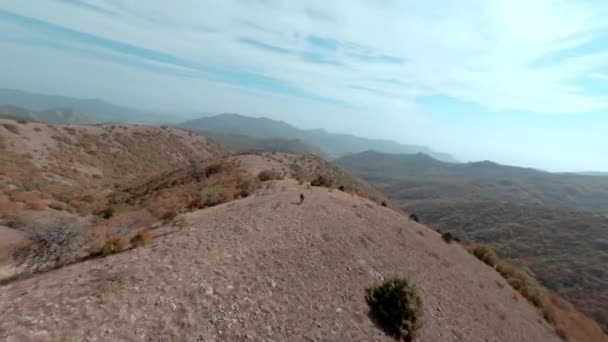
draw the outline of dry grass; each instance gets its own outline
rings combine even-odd
[[[98,249],[94,249],[90,255],[95,256],[105,257],[109,255],[118,253],[123,251],[127,249],[128,245],[127,240],[123,237],[112,237],[105,241]]]
[[[18,248],[13,251],[11,256],[16,263],[23,267],[24,273],[33,273],[61,266],[79,259],[79,252],[82,245],[84,227],[78,225],[74,222],[69,222],[65,219],[59,220],[59,219],[44,226],[25,224],[26,220],[19,220],[24,224],[17,224],[18,228],[28,233],[30,244]]]
[[[499,262],[499,258],[494,250],[488,245],[478,244],[480,245],[475,245],[469,248],[469,252],[470,252],[480,260],[492,267],[495,268]]]
[[[200,195],[200,202],[199,207],[203,208],[213,206],[224,203],[231,200],[229,192],[222,186],[218,184],[214,184],[205,188],[201,190]]]
[[[0,218],[11,220],[15,218],[18,213],[25,209],[25,205],[22,203],[18,203],[10,201],[2,201],[4,202],[0,202]]]
[[[171,222],[171,226],[176,227],[181,229],[185,227],[187,225],[187,221],[186,217],[182,214],[180,214],[173,218],[173,219]]]
[[[254,193],[259,187],[261,183],[257,180],[259,179],[255,179],[251,178],[253,179],[246,179],[239,183],[238,187],[239,191],[239,195],[242,197],[247,197]]]
[[[558,335],[566,341],[573,342],[606,342],[608,339],[597,322],[587,316],[579,311],[571,304],[564,299],[550,292],[541,285],[531,271],[525,268],[517,266],[505,260],[501,260],[491,247],[487,245],[476,245],[468,248],[468,251],[487,264],[495,268],[508,283],[526,299],[532,304],[540,309],[545,319],[554,326]]]
[[[89,252],[90,256],[105,256],[125,250],[129,245],[130,239],[126,238],[136,232],[135,237],[139,234],[147,234],[150,232],[144,232],[149,226],[155,222],[154,218],[146,209],[124,213],[114,216],[109,219],[103,221],[92,228],[89,234],[88,242]],[[140,236],[145,242],[148,236]]]
[[[133,236],[130,241],[132,246],[136,248],[148,245],[152,240],[153,238],[152,231],[149,229],[143,229]]]

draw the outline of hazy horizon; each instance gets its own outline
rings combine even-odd
[[[436,151],[448,153],[461,161],[491,160],[503,164],[531,167],[553,171],[608,171],[608,116],[608,21],[608,5],[602,2],[526,1],[441,1],[422,3],[414,1],[333,1],[225,1],[214,3],[187,1],[172,3],[156,0],[143,2],[58,0],[45,2],[10,2],[0,5],[0,41],[4,62],[0,68],[0,87],[83,98],[99,98],[109,102],[157,112],[235,113],[280,120],[304,129],[323,128],[331,132],[393,140],[406,144],[424,145]]]

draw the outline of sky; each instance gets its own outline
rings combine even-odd
[[[384,0],[220,0],[155,0],[137,1],[115,0],[43,0],[39,1],[3,0],[0,4],[0,87],[67,96],[94,98],[153,111],[201,113],[233,112],[282,120],[302,128],[324,128],[330,131],[428,146],[463,161],[488,160],[555,171],[608,171],[608,19],[608,2],[545,0]]]

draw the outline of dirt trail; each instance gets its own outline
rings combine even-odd
[[[419,341],[548,341],[561,341],[535,308],[523,301],[514,299],[514,292],[496,272],[470,255],[460,245],[444,243],[438,234],[396,212],[367,200],[338,191],[315,187],[311,193],[292,180],[272,183],[272,189],[262,190],[255,196],[189,214],[187,227],[156,239],[151,246],[129,251],[102,259],[92,260],[11,284],[0,288],[0,339],[12,341],[391,341],[367,317],[364,289],[385,276],[397,274],[409,277],[417,284],[424,304],[424,322]],[[298,205],[300,192],[306,195],[305,203]]]

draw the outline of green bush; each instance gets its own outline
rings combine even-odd
[[[472,254],[487,264],[492,267],[496,267],[499,261],[498,257],[494,250],[488,245],[477,245],[472,248]]]
[[[228,196],[225,190],[222,186],[218,185],[213,185],[203,189],[200,194],[201,206],[204,207],[214,206],[228,201]]]
[[[370,308],[370,314],[379,326],[381,326],[388,335],[407,341],[413,340],[416,336],[417,332],[422,325],[422,301],[418,294],[414,285],[410,283],[404,278],[393,277],[386,280],[379,286],[371,287],[366,290],[366,300]]]
[[[256,191],[259,186],[259,181],[256,179],[248,179],[243,181],[238,185],[239,193],[241,197],[246,197],[252,194]]]

